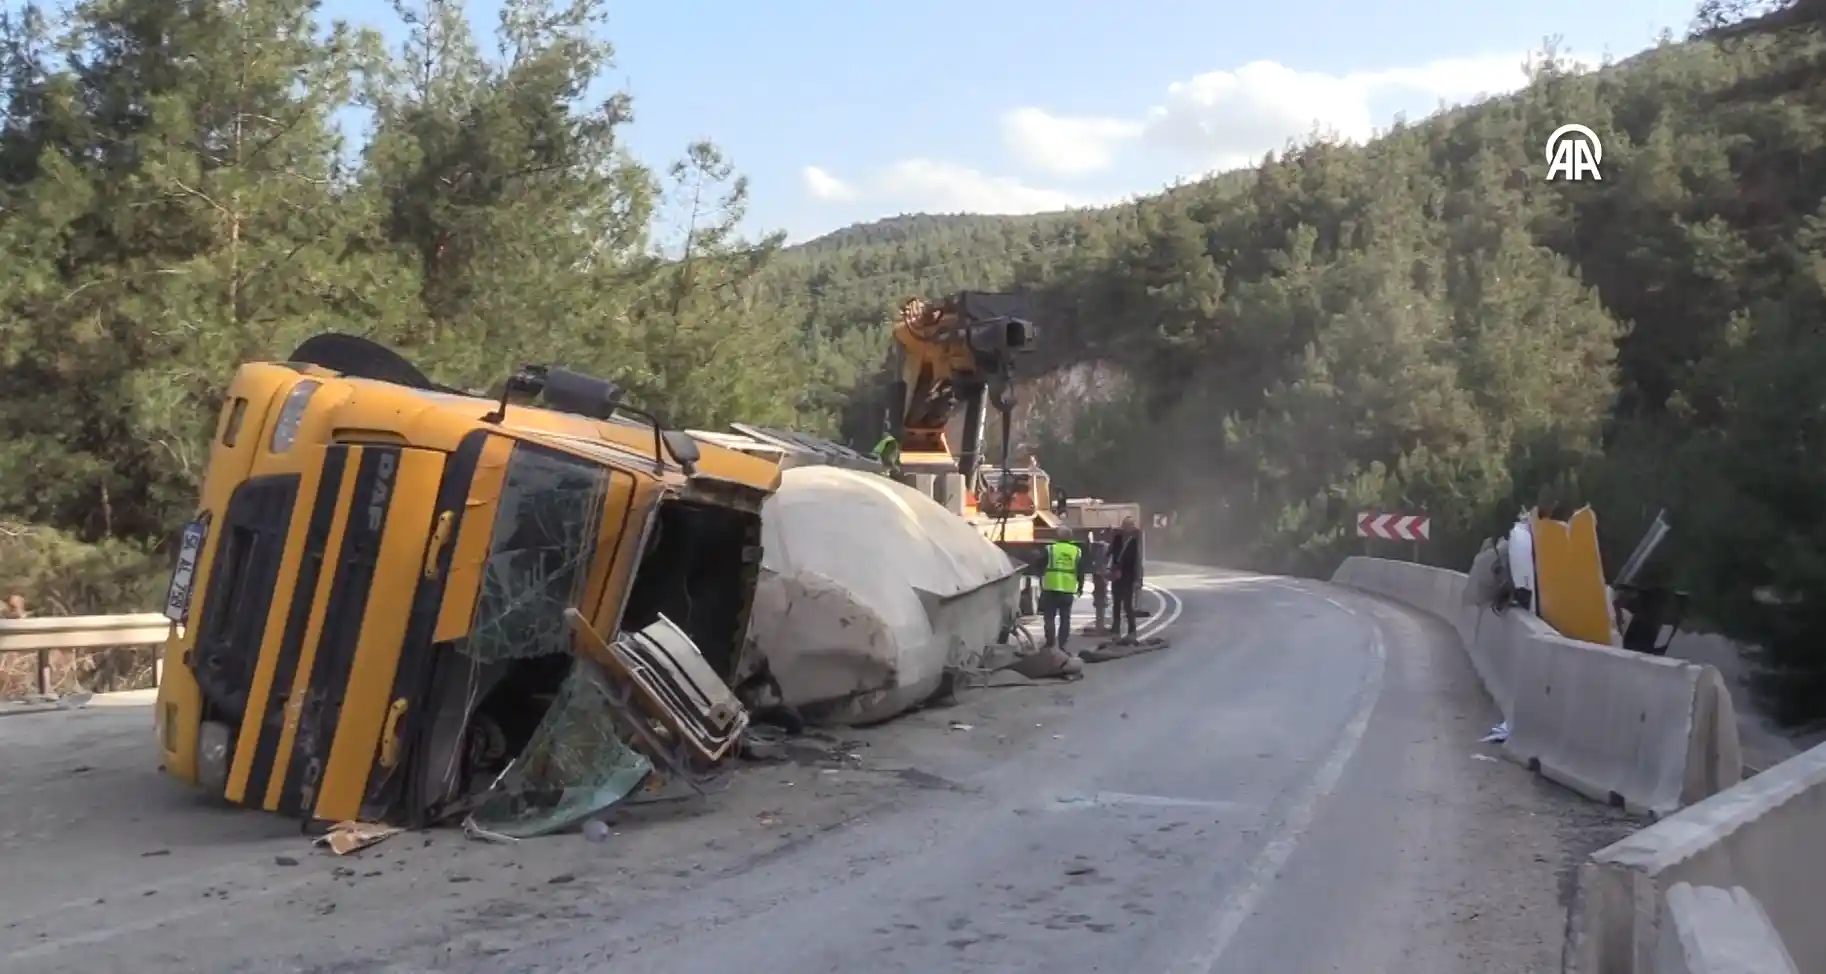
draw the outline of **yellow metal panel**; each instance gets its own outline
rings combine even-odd
[[[942,471],[949,472],[957,472],[956,458],[949,453],[932,451],[911,451],[903,449],[899,459],[903,471],[925,473]]]
[[[163,650],[167,664],[160,676],[155,707],[155,732],[160,744],[162,765],[165,772],[180,780],[193,784],[198,782],[196,759],[197,738],[202,707],[200,687],[188,667],[176,663],[183,657],[175,627]],[[200,563],[197,577],[202,577]]]
[[[1013,516],[1005,520],[983,516],[977,516],[969,519],[971,523],[983,537],[991,541],[1026,542],[1035,540],[1034,519],[1030,516]]]
[[[603,524],[586,594],[595,598],[591,605],[582,607],[599,631],[615,632],[619,629],[622,611],[639,567],[643,537],[649,520],[657,516],[661,485],[656,481],[637,477],[624,471],[610,471],[604,506]]]
[[[595,606],[581,605],[576,607],[594,617],[610,594],[608,587],[612,580],[631,585],[631,573],[638,559],[637,545],[642,522],[630,516],[634,477],[624,472],[607,470],[601,522],[587,582],[582,591],[585,598],[595,595]],[[625,574],[619,571],[622,561],[628,562],[629,571]]]
[[[1606,589],[1597,538],[1595,513],[1589,507],[1578,510],[1567,522],[1538,518],[1533,523],[1533,532],[1540,616],[1556,630],[1569,638],[1606,645],[1611,641],[1612,617]]]
[[[490,436],[482,449],[449,565],[433,641],[443,642],[459,638],[467,634],[471,626],[481,578],[492,538],[498,502],[514,442],[504,437]]]
[[[387,585],[385,579],[414,579],[419,572],[434,515],[434,503],[446,457],[441,451],[403,450],[374,570],[375,582],[368,599],[333,741],[315,807],[315,818],[335,821],[358,816],[388,708],[416,588],[409,584]]]
[[[320,574],[295,671],[292,675],[284,723],[261,808],[277,811],[293,753],[301,713],[325,619],[325,612],[338,567],[335,553],[341,550],[351,511],[354,488],[363,451],[362,447],[349,447],[345,467],[345,475],[336,499],[335,513],[326,541],[326,570]],[[280,592],[289,602],[289,593]]]
[[[212,514],[211,532],[219,533],[233,491],[246,479],[256,454],[263,449],[267,433],[265,419],[283,387],[297,379],[297,374],[278,366],[257,364],[240,367],[226,392],[227,399],[245,398],[250,403],[233,447],[212,440],[209,463],[197,507]],[[175,630],[163,649],[167,665],[160,677],[155,710],[155,725],[165,772],[190,784],[197,781],[196,750],[203,706],[201,689],[186,661],[195,643],[197,626],[191,624],[180,634]],[[203,620],[211,593],[208,585],[220,539],[212,536],[200,556],[193,578],[189,619]]]
[[[287,618],[293,608],[292,587],[297,581],[313,507],[324,468],[324,449],[301,444],[282,455],[265,454],[255,461],[254,476],[296,472],[301,476],[276,578],[276,584],[266,620],[225,789],[227,800],[238,804],[243,802],[274,684],[278,662],[284,640]]]

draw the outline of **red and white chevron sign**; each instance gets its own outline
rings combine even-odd
[[[1430,519],[1423,515],[1377,514],[1367,512],[1359,514],[1357,522],[1357,536],[1402,541],[1423,541],[1430,537]]]

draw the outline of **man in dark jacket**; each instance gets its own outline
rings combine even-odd
[[[1114,607],[1111,630],[1119,636],[1131,640],[1136,637],[1137,623],[1135,612],[1135,600],[1142,584],[1143,572],[1142,541],[1141,534],[1134,517],[1125,517],[1110,543],[1109,570]],[[1126,614],[1128,631],[1123,635],[1122,626]]]

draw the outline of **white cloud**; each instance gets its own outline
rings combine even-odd
[[[1054,116],[1038,108],[1024,107],[1006,112],[1001,121],[1004,143],[1017,160],[1035,169],[1063,176],[1076,176],[1109,169],[1119,145],[1141,134],[1144,125],[1136,121],[1111,118]]]
[[[1164,101],[1148,111],[1144,138],[1208,169],[1236,168],[1316,129],[1353,142],[1367,139],[1398,110],[1430,112],[1442,101],[1462,101],[1481,94],[1499,94],[1522,87],[1527,81],[1520,54],[1436,61],[1414,67],[1339,75],[1299,71],[1271,61],[1252,62],[1233,71],[1208,72],[1169,86]]]
[[[1011,157],[1026,168],[1055,177],[1075,177],[1113,169],[1129,191],[1146,191],[1168,180],[1250,165],[1267,153],[1317,131],[1352,141],[1369,139],[1399,111],[1420,117],[1447,103],[1509,92],[1526,85],[1525,57],[1519,54],[1446,59],[1408,67],[1344,74],[1302,71],[1271,61],[1257,61],[1232,70],[1209,72],[1169,85],[1161,101],[1126,118],[1055,114],[1031,106],[1009,110],[1000,119],[1004,144]],[[911,157],[865,179],[849,182],[819,167],[807,166],[801,173],[810,196],[828,203],[866,201],[874,211],[1021,214],[1114,203],[1124,194],[1089,195],[1041,186],[948,161]],[[1132,157],[1132,167],[1121,166],[1125,152]]]
[[[817,166],[807,166],[802,169],[802,177],[808,191],[817,199],[832,202],[856,200],[858,194],[854,187]]]
[[[927,208],[941,212],[969,212],[993,214],[1016,214],[1057,210],[1084,204],[1075,194],[1031,186],[1013,178],[992,176],[964,166],[938,161],[916,158],[896,163],[882,174],[877,184],[880,193],[892,198],[923,201]]]
[[[1414,68],[1399,68],[1346,76],[1376,93],[1394,91],[1418,92],[1451,101],[1505,93],[1519,89],[1527,83],[1526,57],[1518,53],[1477,57],[1447,59],[1430,62]]]
[[[1056,116],[1032,107],[1008,111],[1001,120],[1004,139],[1012,156],[1021,164],[1056,175],[1077,175],[1111,168],[1121,150],[1142,141],[1180,156],[1192,167],[1181,176],[1249,165],[1266,153],[1318,130],[1351,140],[1366,140],[1399,109],[1423,115],[1439,104],[1516,90],[1527,82],[1520,54],[1447,59],[1410,67],[1338,75],[1297,70],[1272,61],[1257,61],[1232,70],[1209,72],[1169,85],[1162,102],[1130,119]]]
[[[903,212],[1022,214],[1051,211],[1104,202],[1077,194],[1030,185],[1010,177],[995,176],[961,165],[921,157],[900,161],[853,185],[815,166],[804,170],[808,189],[820,200],[831,201],[864,199],[876,204],[875,209],[899,208]],[[824,192],[833,186],[841,187],[852,195],[839,197]]]

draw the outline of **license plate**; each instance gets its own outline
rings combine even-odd
[[[184,529],[180,538],[178,555],[169,586],[164,614],[170,620],[181,624],[186,622],[190,604],[195,571],[207,533],[207,526],[202,521],[191,521]]]

